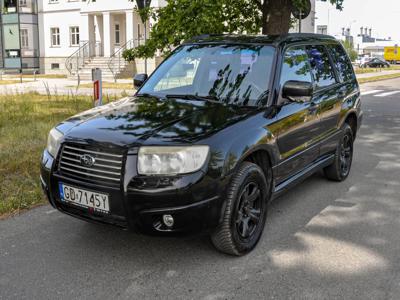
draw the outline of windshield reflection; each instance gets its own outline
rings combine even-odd
[[[160,97],[177,96],[181,95],[187,97],[191,95],[205,98],[202,100],[212,99],[229,104],[252,106],[266,105],[268,94],[268,88],[275,49],[269,46],[259,45],[234,45],[198,44],[180,47],[165,61],[140,90],[138,94],[152,94]]]

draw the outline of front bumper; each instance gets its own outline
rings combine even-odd
[[[51,205],[63,213],[91,222],[115,225],[122,228],[148,234],[167,234],[206,231],[216,227],[219,222],[223,203],[222,198],[224,182],[210,178],[201,172],[167,180],[163,186],[152,187],[151,181],[140,177],[131,170],[136,168],[136,156],[127,156],[126,166],[131,166],[130,170],[125,170],[123,182],[119,188],[102,186],[64,177],[58,173],[55,167],[55,160],[45,151],[42,156],[41,167],[41,185]],[[91,212],[87,209],[69,205],[61,201],[59,194],[59,182],[72,185],[86,189],[109,194],[110,200],[110,214]],[[163,215],[171,215],[174,219],[173,227],[167,227],[163,221]]]

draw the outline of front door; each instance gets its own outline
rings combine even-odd
[[[317,130],[319,125],[318,108],[318,104],[314,102],[312,98],[305,101],[294,102],[282,98],[282,88],[285,82],[292,80],[303,81],[312,83],[312,76],[306,50],[304,46],[294,46],[286,49],[283,59],[279,84],[280,86],[280,92],[278,100],[279,110],[275,117],[275,122],[268,127],[276,137],[281,159],[276,171],[276,183],[278,184],[293,175],[304,169],[305,167],[318,158],[319,150],[317,143],[318,134]]]

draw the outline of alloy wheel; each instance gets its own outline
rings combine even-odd
[[[352,157],[353,147],[352,138],[349,134],[345,134],[342,141],[340,151],[340,166],[341,174],[343,177],[347,176],[350,170],[352,161]]]
[[[236,228],[238,235],[240,239],[245,240],[251,238],[258,226],[260,222],[262,214],[261,192],[259,186],[255,182],[251,182],[246,185],[241,194],[239,200],[239,204],[236,216]]]

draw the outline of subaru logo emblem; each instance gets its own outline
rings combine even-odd
[[[88,154],[85,154],[80,156],[80,161],[81,165],[82,165],[86,167],[92,167],[95,163],[95,157],[92,156]]]

